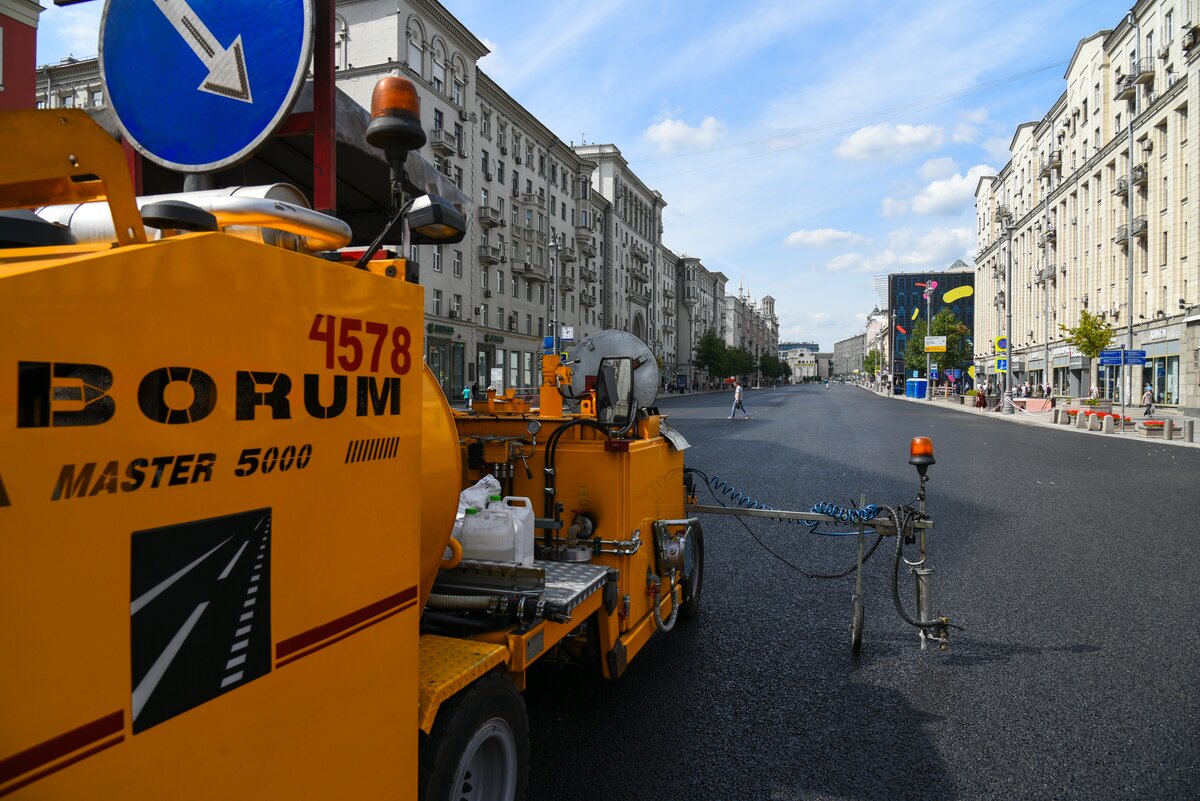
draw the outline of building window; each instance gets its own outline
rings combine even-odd
[[[504,272],[498,268],[496,271],[496,292],[502,295],[504,291]]]
[[[433,268],[434,272],[440,273],[443,271],[442,258],[442,248],[436,245],[433,249]]]
[[[443,61],[438,60],[436,54],[432,66],[432,74],[431,83],[434,89],[440,93],[445,94],[445,84],[446,74],[445,65]]]
[[[444,126],[444,113],[439,109],[435,109],[433,117],[433,128],[436,130],[441,130]]]
[[[463,104],[463,96],[464,84],[457,79],[453,81],[453,86],[451,98],[455,105],[461,107]]]
[[[420,39],[420,32],[413,28],[409,28],[408,33],[408,54],[407,59],[409,68],[414,71],[419,75],[423,75],[423,48]]]
[[[453,274],[455,278],[462,278],[462,250],[455,250],[452,264]]]
[[[519,284],[518,277],[514,274],[510,275],[511,285],[511,293],[514,298],[519,298]]]
[[[462,314],[462,294],[454,294],[452,297],[452,311],[455,316],[461,318]]]
[[[489,154],[487,150],[481,150],[481,169],[484,174],[488,173],[489,159]]]
[[[433,306],[433,314],[440,317],[442,313],[442,291],[437,289],[432,290]]]
[[[481,134],[486,138],[491,138],[491,114],[486,112],[482,115],[481,130]]]

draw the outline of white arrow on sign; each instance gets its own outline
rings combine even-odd
[[[248,103],[253,103],[245,63],[243,46],[240,33],[229,48],[223,48],[185,0],[155,0],[156,5],[209,71],[208,75],[197,89]]]

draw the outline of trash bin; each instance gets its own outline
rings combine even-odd
[[[914,378],[906,380],[906,387],[905,396],[916,399],[923,399],[926,397],[928,381],[925,379]]]

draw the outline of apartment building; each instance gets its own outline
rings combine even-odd
[[[465,239],[454,246],[415,246],[405,255],[417,262],[427,293],[425,358],[450,399],[460,397],[463,387],[475,384],[531,392],[538,386],[543,338],[556,332],[571,342],[603,328],[624,329],[642,338],[661,359],[663,381],[696,380],[690,358],[695,341],[710,327],[725,337],[725,275],[706,270],[697,258],[676,255],[662,245],[664,197],[634,174],[616,145],[564,143],[477,65],[488,50],[481,41],[436,0],[339,0],[336,6],[334,54],[338,89],[366,109],[377,80],[391,74],[412,79],[422,102],[422,125],[430,134],[421,154],[475,201]],[[96,59],[67,61],[39,69],[38,104],[43,107],[100,107],[104,101]],[[764,323],[756,327],[755,342],[768,340],[772,329]]]
[[[748,292],[740,287],[737,295],[726,295],[723,302],[724,308],[725,330],[724,339],[728,348],[745,348],[756,360],[764,354],[775,354],[778,348],[778,321],[774,311],[774,298],[768,295],[762,298],[761,305],[754,302]]]
[[[1149,383],[1160,405],[1200,411],[1200,269],[1193,197],[1198,197],[1195,164],[1198,133],[1189,102],[1196,89],[1200,39],[1196,0],[1143,0],[1111,28],[1081,39],[1065,73],[1066,88],[1041,120],[1020,124],[1012,137],[1010,162],[995,176],[981,179],[976,190],[979,253],[976,258],[976,370],[996,377],[994,343],[997,336],[1010,335],[1013,382],[1052,383],[1057,393],[1087,395],[1095,382],[1103,397],[1138,397]],[[1129,369],[1123,381],[1117,368],[1096,366],[1064,342],[1059,326],[1075,326],[1084,308],[1111,323],[1118,333],[1113,344],[1147,352],[1146,366]]]

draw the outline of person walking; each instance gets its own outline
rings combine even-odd
[[[464,385],[462,396],[466,408],[470,407],[472,399],[472,389],[470,385]]]
[[[728,419],[734,419],[737,410],[742,410],[746,418],[750,417],[743,404],[743,388],[739,381],[736,381],[734,389],[734,400],[730,415]]]
[[[1154,393],[1151,385],[1147,384],[1141,399],[1144,409],[1143,417],[1148,417],[1154,413]]]

